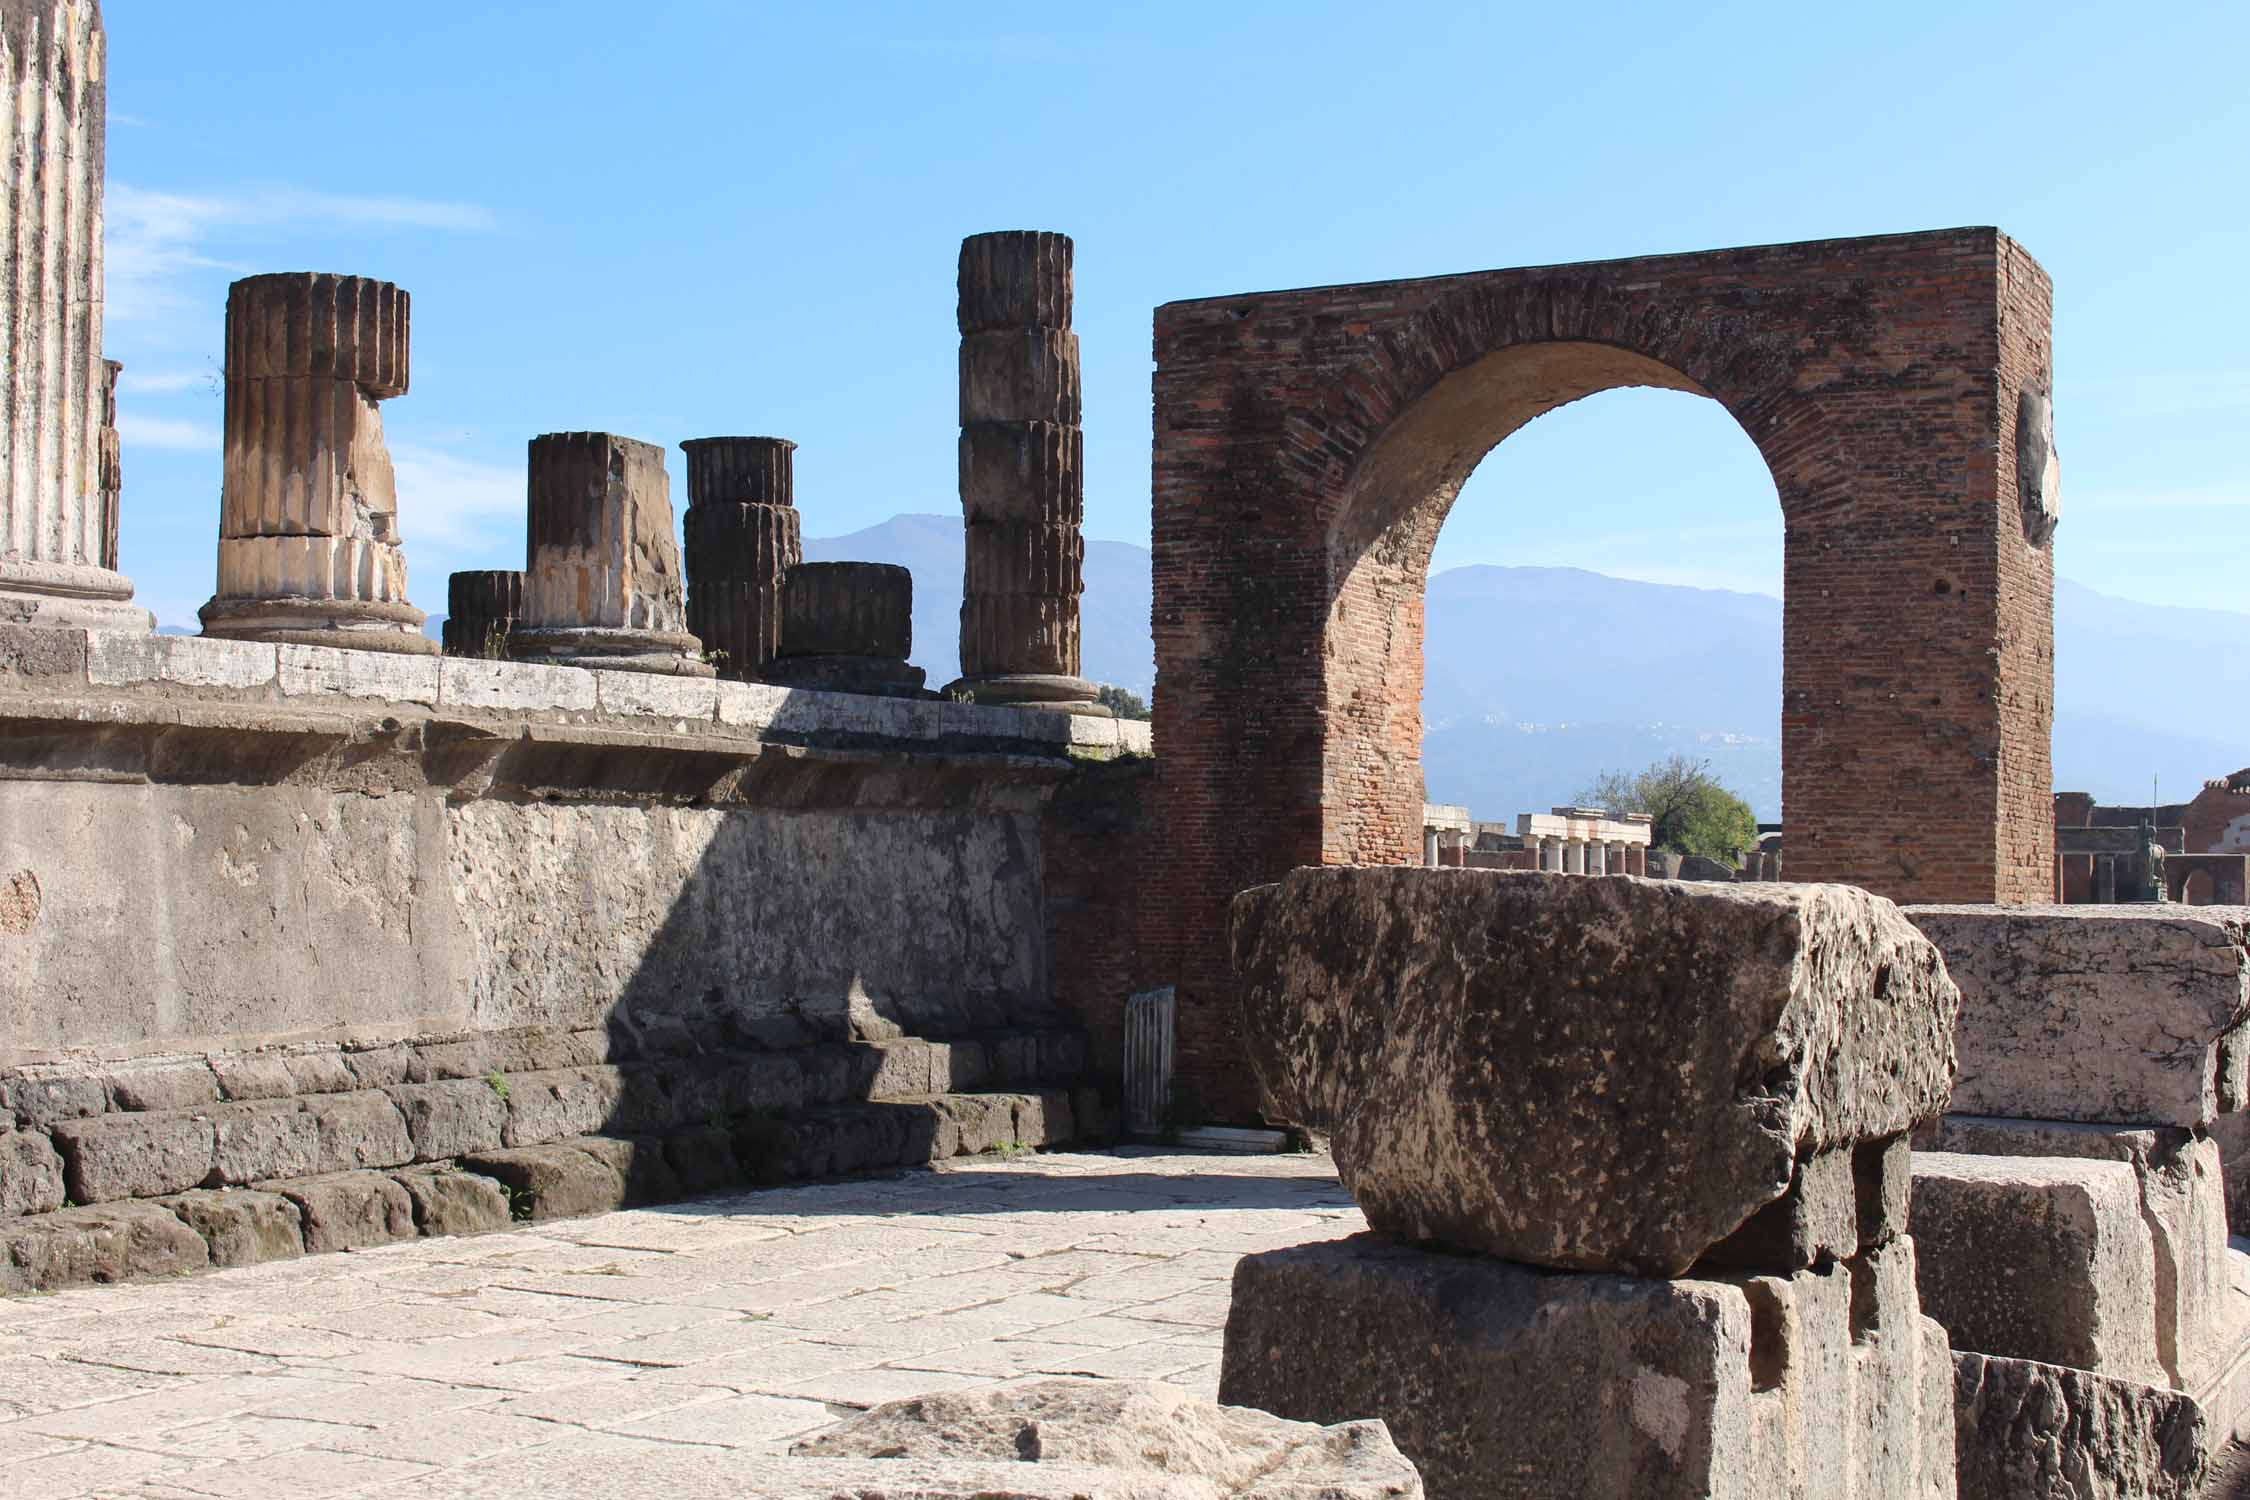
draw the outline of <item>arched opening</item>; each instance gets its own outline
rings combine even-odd
[[[1330,582],[1326,695],[1330,733],[1323,775],[1327,818],[1323,857],[1332,862],[1405,863],[1421,859],[1427,584],[1440,532],[1477,468],[1513,434],[1547,412],[1604,392],[1639,386],[1706,399],[1711,394],[1678,369],[1631,350],[1593,342],[1561,341],[1509,346],[1474,361],[1441,378],[1378,437],[1347,481],[1329,536]],[[1748,466],[1761,477],[1763,494],[1779,497],[1771,471],[1760,455]],[[1757,445],[1730,413],[1722,417],[1753,455]],[[1475,809],[1480,816],[1495,817],[1536,807]],[[1588,765],[1588,778],[1608,766]]]

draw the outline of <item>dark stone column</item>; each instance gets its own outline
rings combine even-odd
[[[525,573],[515,570],[456,571],[449,576],[448,613],[442,628],[445,655],[475,658],[504,658],[507,654],[507,640],[521,609]]]
[[[1013,230],[965,239],[959,261],[960,395],[960,489],[966,529],[960,644],[962,678],[948,689],[983,701],[1097,714],[1094,686],[1079,676],[1083,497],[1080,375],[1077,337],[1071,331],[1072,243],[1065,235]]]
[[[528,555],[521,614],[509,639],[510,654],[522,660],[693,676],[712,676],[698,639],[686,629],[681,572],[662,448],[605,432],[572,432],[541,435],[529,442]]]
[[[925,673],[907,663],[911,652],[912,577],[908,569],[896,565],[862,562],[799,563],[790,569],[782,593],[780,653],[768,666],[764,679],[784,685],[832,691],[922,697]]]
[[[793,506],[793,441],[772,437],[709,437],[681,443],[687,462],[688,507],[684,520],[688,623],[724,677],[757,681],[775,655],[780,640],[783,579],[801,557],[799,514]]]

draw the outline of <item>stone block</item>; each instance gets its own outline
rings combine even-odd
[[[249,690],[274,682],[278,671],[277,647],[269,643],[212,638],[130,634],[123,632],[95,632],[89,637],[88,682],[97,688],[159,682],[190,688]]]
[[[30,685],[76,687],[85,681],[89,634],[82,630],[0,623],[0,688]]]
[[[341,1060],[351,1079],[350,1087],[356,1089],[380,1089],[407,1082],[414,1063],[414,1050],[406,1044],[398,1043],[350,1050],[341,1054]]]
[[[815,1110],[777,1124],[753,1122],[737,1132],[737,1156],[759,1180],[795,1180],[831,1176],[900,1165],[906,1158],[909,1136],[907,1114],[899,1108],[877,1104],[858,1104]]]
[[[287,1059],[276,1053],[255,1053],[214,1057],[209,1060],[222,1096],[228,1102],[287,1098],[297,1092]]]
[[[211,1262],[205,1241],[170,1210],[146,1202],[117,1202],[0,1221],[0,1293],[24,1293],[147,1277],[176,1275],[207,1268]]]
[[[598,700],[603,713],[650,716],[699,724],[712,721],[717,713],[717,680],[705,677],[669,677],[636,672],[596,672]]]
[[[664,1145],[667,1160],[683,1194],[691,1196],[718,1191],[742,1182],[743,1173],[735,1153],[735,1131],[731,1126],[707,1124],[688,1128],[666,1138]]]
[[[932,1092],[931,1046],[920,1038],[902,1037],[891,1041],[869,1044],[867,1050],[873,1061],[873,1069],[864,1098],[879,1100],[927,1096]]]
[[[622,1181],[627,1205],[641,1205],[675,1201],[683,1195],[678,1178],[671,1168],[663,1142],[659,1138],[598,1135],[581,1138],[570,1143],[611,1169]]]
[[[601,1132],[612,1126],[627,1089],[624,1074],[615,1067],[562,1069],[506,1077],[508,1120],[504,1130],[504,1143],[510,1147],[538,1145]]]
[[[0,1078],[0,1124],[10,1116],[19,1129],[46,1129],[59,1121],[97,1116],[107,1112],[110,1103],[104,1078],[80,1073],[47,1074],[24,1072]]]
[[[1058,1146],[1068,1143],[1074,1136],[1070,1094],[1067,1090],[1042,1090],[1014,1096],[1015,1138],[1018,1144],[1027,1147]]]
[[[439,658],[428,656],[282,643],[278,648],[278,680],[283,696],[344,696],[434,706],[439,700]]]
[[[156,1200],[157,1205],[168,1209],[207,1243],[212,1266],[235,1267],[303,1256],[305,1250],[302,1212],[295,1203],[278,1194],[233,1187],[220,1189],[201,1189]]]
[[[308,1253],[367,1248],[417,1237],[412,1197],[393,1177],[377,1171],[351,1171],[293,1179],[261,1182],[258,1189],[287,1198],[301,1212],[305,1248]]]
[[[957,1150],[962,1154],[981,1154],[1016,1141],[1016,1110],[1013,1095],[952,1094],[938,1098],[933,1104],[952,1122]]]
[[[515,1218],[533,1221],[582,1216],[611,1211],[626,1205],[626,1186],[620,1174],[601,1159],[567,1144],[551,1144],[476,1153],[461,1160],[462,1169],[495,1179],[507,1189]]]
[[[1219,1399],[1300,1420],[1329,1421],[1343,1411],[1381,1419],[1437,1496],[1632,1496],[1636,1500],[1873,1500],[1950,1494],[1954,1461],[1951,1363],[1941,1330],[1915,1312],[1912,1242],[1899,1239],[1850,1261],[1778,1276],[1663,1281],[1601,1274],[1558,1274],[1489,1258],[1429,1253],[1369,1234],[1245,1257],[1235,1269]]]
[[[140,1064],[122,1065],[107,1075],[107,1085],[118,1109],[128,1111],[155,1111],[193,1109],[217,1103],[220,1097],[216,1078],[207,1060],[161,1060]]]
[[[1958,1494],[1966,1500],[2187,1500],[2201,1494],[2210,1451],[2227,1440],[2226,1433],[2213,1431],[2198,1401],[2181,1392],[2074,1368],[1961,1351],[1953,1356]]]
[[[1707,1270],[1725,1267],[1783,1271],[1812,1266],[1822,1258],[1847,1259],[1859,1250],[1859,1203],[1852,1162],[1857,1148],[1839,1148],[1817,1153],[1798,1163],[1790,1185],[1781,1197],[1757,1211],[1738,1229],[1704,1253],[1697,1268]]]
[[[1232,931],[1251,1058],[1277,1118],[1330,1132],[1340,1175],[1374,1227],[1400,1236],[1560,1268],[1677,1275],[1789,1188],[1798,1159],[1904,1133],[1939,1110],[1950,1090],[1955,991],[1935,950],[1889,902],[1852,887],[1807,884],[1728,887],[1616,879],[1553,880],[1535,872],[1378,868],[1303,869],[1235,898]]]
[[[990,1074],[987,1055],[982,1044],[973,1040],[929,1043],[931,1090],[934,1095],[974,1090],[985,1082]]]
[[[1081,384],[1078,339],[1074,333],[1053,327],[1019,327],[964,334],[959,353],[960,420],[963,428],[986,423],[1034,422],[1075,426],[1081,422]]]
[[[1416,1500],[1425,1492],[1418,1476],[1378,1421],[1354,1421],[1321,1427],[1203,1401],[1178,1387],[1157,1382],[1055,1379],[939,1393],[878,1405],[798,1442],[789,1451],[796,1460],[874,1460],[856,1473],[837,1474],[808,1461],[801,1491],[782,1472],[752,1488],[765,1495],[776,1480],[792,1493],[876,1497],[1008,1496],[1012,1500],[1106,1497],[1164,1500],[1225,1496],[1232,1500]],[[979,1464],[1000,1466],[997,1474],[965,1474]],[[899,1481],[884,1484],[885,1466],[898,1466]],[[935,1473],[908,1473],[919,1464],[937,1465]]]
[[[122,1113],[55,1123],[51,1131],[52,1141],[64,1159],[69,1197],[81,1204],[100,1204],[128,1198],[161,1196],[202,1185],[213,1173],[216,1162],[214,1122],[207,1112]]]
[[[1039,1032],[1036,1037],[1038,1081],[1045,1084],[1067,1084],[1076,1082],[1087,1070],[1087,1041],[1084,1033],[1075,1029],[1050,1029]]]
[[[319,1120],[305,1111],[299,1099],[279,1098],[220,1104],[202,1112],[210,1119],[215,1145],[215,1177],[225,1184],[243,1184],[266,1179],[311,1176],[328,1169],[322,1146]]]
[[[316,1121],[323,1172],[334,1172],[405,1165],[415,1159],[416,1151],[401,1113],[383,1092],[371,1090],[306,1097],[302,1107]]]
[[[532,711],[593,712],[599,702],[594,674],[578,668],[448,657],[440,659],[440,704],[447,707],[525,712]]]
[[[511,1220],[510,1201],[506,1188],[490,1177],[446,1167],[404,1169],[390,1175],[408,1195],[416,1228],[425,1236],[470,1234],[508,1227]]]
[[[1091,1144],[1112,1142],[1118,1137],[1120,1124],[1118,1112],[1097,1086],[1083,1085],[1071,1091],[1073,1125],[1076,1139],[1082,1143]]]
[[[1912,1232],[1918,1248],[1923,1311],[1945,1326],[1955,1349],[2071,1366],[2151,1382],[2167,1378],[2158,1353],[2154,1255],[2132,1167],[2120,1162],[1919,1152],[1913,1157]]]
[[[1938,945],[1963,998],[1957,1041],[1961,1068],[1950,1106],[1953,1113],[2123,1124],[2207,1125],[2216,1114],[2221,1041],[2250,1014],[2250,963],[2243,911],[2232,908],[2085,905],[2062,907],[1927,906],[1908,908],[1907,916]]]
[[[1039,1039],[1035,1033],[1024,1031],[1005,1031],[987,1036],[985,1040],[989,1081],[996,1086],[1020,1086],[1040,1081]]]
[[[2125,1163],[2132,1170],[2153,1258],[2158,1358],[2172,1385],[2194,1390],[2216,1362],[2231,1357],[2241,1324],[2234,1313],[2221,1152],[2217,1141],[2177,1127],[2126,1127],[1947,1115],[1919,1136],[1919,1152],[1999,1156],[2072,1158]]]
[[[63,1161],[44,1132],[0,1129],[0,1218],[44,1213],[60,1208],[65,1200],[65,1177]]]
[[[386,1091],[405,1124],[412,1146],[413,1159],[422,1162],[438,1161],[502,1147],[509,1107],[495,1088],[482,1078],[395,1085]]]

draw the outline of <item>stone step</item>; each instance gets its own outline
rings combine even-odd
[[[948,1158],[1106,1139],[1115,1129],[1111,1112],[1095,1088],[952,1092],[773,1111],[742,1112],[646,1134],[586,1133],[535,1144],[469,1149],[441,1161],[263,1179],[250,1186],[198,1187],[154,1197],[0,1218],[0,1293],[26,1293],[246,1264],[444,1234],[480,1232],[524,1222],[583,1216],[750,1186],[931,1164]]]

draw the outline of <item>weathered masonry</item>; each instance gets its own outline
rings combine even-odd
[[[1640,384],[1717,398],[1757,444],[1777,482],[1784,533],[1783,785],[1793,879],[1853,883],[1898,900],[2014,902],[2044,899],[2051,883],[2052,534],[2056,502],[2050,414],[2050,284],[2035,260],[1996,229],[1965,229],[1191,300],[1155,313],[1153,524],[1157,735],[1164,748],[1162,836],[1174,866],[1149,901],[1151,964],[1180,983],[1182,1067],[1246,1106],[1221,936],[1229,896],[1305,864],[1412,863],[1419,853],[1423,589],[1435,537],[1462,483],[1489,449],[1542,412],[1605,389]]]

